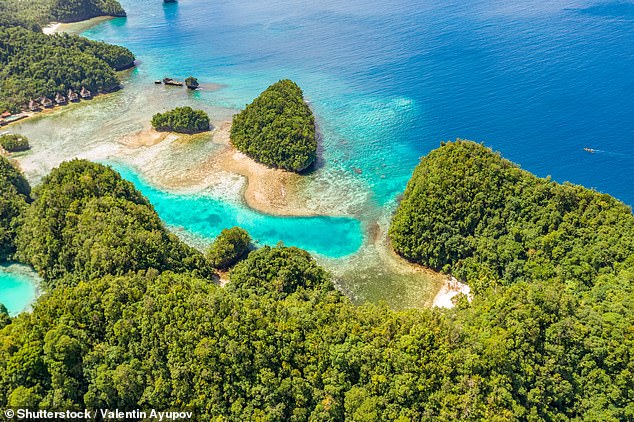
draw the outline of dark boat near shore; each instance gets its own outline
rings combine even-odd
[[[183,86],[183,82],[178,81],[171,78],[165,78],[164,77],[163,82],[165,85],[178,86]]]

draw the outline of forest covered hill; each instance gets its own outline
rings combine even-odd
[[[30,27],[37,27],[45,25],[51,22],[60,22],[64,23],[81,21],[100,16],[106,16],[121,17],[126,16],[125,10],[117,0],[0,0],[0,24],[9,24]]]
[[[302,91],[297,84],[289,80],[281,80],[270,86],[242,111],[234,116],[231,131],[231,142],[236,148],[257,161],[271,167],[297,172],[305,170],[315,161],[317,154],[317,141],[315,135],[315,125],[313,113],[304,101]]]
[[[15,186],[3,195],[15,211],[0,222],[13,230],[2,239],[4,251],[17,248],[17,257],[33,264],[46,279],[46,293],[38,299],[31,312],[0,319],[0,407],[57,409],[116,408],[124,410],[143,408],[191,410],[198,420],[340,421],[567,420],[621,421],[634,419],[634,361],[634,274],[628,249],[605,265],[575,275],[571,259],[580,262],[608,244],[622,242],[633,217],[619,201],[578,187],[562,186],[534,178],[478,144],[452,143],[430,153],[415,174],[394,222],[397,229],[419,198],[423,174],[440,185],[421,204],[443,204],[445,194],[460,211],[483,203],[485,217],[468,225],[469,220],[412,226],[420,235],[465,236],[464,227],[481,227],[476,233],[503,233],[486,239],[492,247],[486,256],[444,253],[432,255],[452,265],[473,256],[487,269],[471,304],[463,296],[453,310],[428,309],[397,311],[370,304],[355,306],[334,288],[331,276],[305,251],[280,245],[252,251],[230,271],[228,286],[220,288],[203,256],[169,235],[144,197],[110,168],[78,160],[63,164],[32,192],[4,159],[1,182]],[[511,262],[515,249],[506,250],[505,228],[521,216],[547,206],[554,197],[551,225],[542,226],[542,237],[558,228],[556,215],[584,215],[573,227],[582,231],[584,224],[597,233],[556,243],[564,251],[542,260],[544,272],[514,264],[525,272],[507,282],[492,263]],[[524,204],[506,192],[539,188],[548,192],[538,207],[527,193]],[[140,260],[134,251],[150,247],[152,259]],[[476,192],[484,185],[492,199],[484,200]],[[476,183],[478,172],[492,178]],[[463,177],[448,177],[452,170]],[[454,168],[445,167],[451,157]]]

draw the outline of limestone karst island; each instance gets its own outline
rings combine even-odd
[[[634,417],[634,132],[632,84],[634,9],[629,2],[458,1],[334,2],[210,2],[202,0],[0,0],[0,420],[19,420],[176,421],[633,421]]]

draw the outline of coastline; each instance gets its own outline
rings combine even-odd
[[[470,302],[472,299],[471,290],[469,286],[460,282],[454,277],[448,277],[440,290],[433,299],[432,307],[447,308],[452,308],[456,305],[453,300],[458,294],[465,294]]]
[[[141,170],[159,186],[171,190],[190,192],[199,192],[212,188],[231,191],[238,194],[248,207],[261,213],[277,216],[315,216],[319,214],[307,206],[307,202],[302,193],[302,176],[291,172],[267,167],[255,161],[238,151],[231,145],[229,137],[231,125],[231,121],[222,121],[212,131],[191,135],[184,135],[168,132],[158,132],[153,129],[148,129],[119,138],[118,143],[129,150],[128,157],[136,155],[134,160]],[[166,169],[165,165],[189,147],[193,149],[197,143],[208,144],[205,151],[190,154],[196,159],[187,166],[180,165],[176,168]]]
[[[61,27],[62,23],[59,23],[55,22],[43,27],[42,28],[42,32],[47,35],[56,34],[54,33],[61,32]]]
[[[64,32],[77,33],[82,32],[91,28],[103,22],[108,20],[115,19],[115,17],[109,16],[100,16],[77,22],[67,23],[52,22],[46,26],[42,28],[42,32],[47,35],[51,35],[57,33]]]
[[[230,136],[231,122],[224,122],[217,130],[214,139],[224,145],[225,149],[219,154],[217,161],[221,169],[227,172],[242,175],[246,180],[242,194],[246,204],[253,209],[267,214],[283,216],[314,216],[318,214],[308,208],[306,202],[302,198],[300,192],[300,186],[303,176],[284,170],[270,168],[255,161],[239,151],[231,145]]]

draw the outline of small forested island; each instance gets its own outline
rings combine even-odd
[[[109,0],[97,1],[45,2],[36,8],[36,2],[11,2],[0,0],[0,10],[6,13],[0,20],[0,41],[4,54],[0,54],[0,112],[6,111],[15,112],[26,109],[31,100],[44,104],[58,96],[64,96],[86,89],[95,93],[112,91],[118,89],[120,85],[116,72],[133,66],[135,57],[128,49],[100,42],[90,41],[82,37],[66,34],[45,35],[40,31],[39,24],[47,22],[52,19],[61,20],[50,15],[48,8],[66,16],[61,10],[75,10],[79,17],[84,15],[88,9],[99,15],[115,13],[114,2]],[[106,13],[101,9],[92,9],[90,5],[99,5],[112,12]]]
[[[22,175],[0,156],[0,199],[7,212],[0,214],[0,259],[10,258],[33,265],[44,278],[44,291],[31,312],[11,317],[0,307],[0,408],[116,408],[127,412],[141,407],[192,410],[198,420],[460,420],[629,420],[633,414],[632,400],[634,292],[633,216],[629,208],[610,197],[577,186],[561,185],[530,175],[481,145],[460,140],[433,151],[418,166],[393,222],[390,234],[396,250],[410,259],[455,273],[477,288],[472,303],[461,297],[455,309],[394,311],[372,304],[355,305],[335,289],[330,275],[305,251],[280,245],[253,250],[230,271],[227,287],[218,287],[211,265],[236,256],[249,235],[234,229],[222,237],[237,248],[217,245],[207,257],[170,234],[142,194],[109,167],[78,159],[54,169],[32,193]]]
[[[19,152],[28,150],[30,147],[27,137],[17,134],[5,134],[0,136],[0,147],[9,152]]]
[[[303,99],[303,94],[300,88],[293,82],[289,80],[281,80],[269,87],[241,112],[234,116],[230,136],[232,144],[239,150],[257,161],[271,167],[297,172],[305,170],[313,164],[317,155],[317,141],[315,135],[315,125],[313,113]]]
[[[189,77],[185,79],[185,84],[189,90],[195,90],[199,87],[199,83],[197,79],[198,78],[192,77],[194,76],[189,76]]]
[[[210,130],[210,121],[208,115],[202,110],[195,110],[188,106],[184,107],[178,107],[164,113],[158,113],[154,115],[151,121],[152,127],[158,131],[166,131],[191,134]]]
[[[126,16],[126,12],[117,0],[39,0],[35,1],[25,0],[0,0],[0,25],[6,24],[23,26],[38,29],[42,25],[52,22],[70,23],[102,16],[122,17]]]

